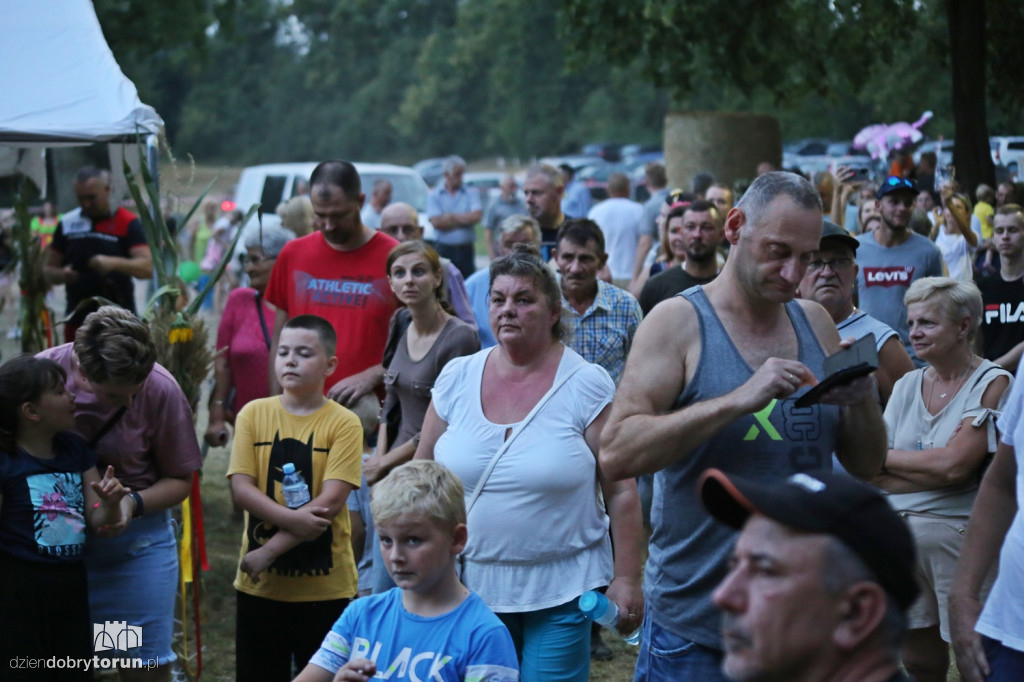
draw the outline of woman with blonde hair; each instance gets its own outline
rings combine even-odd
[[[953,194],[944,192],[942,211],[931,231],[931,237],[939,248],[950,277],[961,280],[969,281],[973,280],[973,255],[978,245],[978,237],[971,228],[971,204],[968,198],[961,194]]]
[[[949,623],[947,604],[955,567],[979,485],[989,454],[996,450],[995,420],[1013,377],[1006,370],[974,353],[972,342],[981,323],[983,310],[981,293],[975,284],[946,277],[925,277],[913,283],[905,294],[910,339],[917,357],[932,364],[906,374],[896,384],[884,413],[888,434],[888,452],[881,474],[873,482],[887,493],[894,508],[906,519],[918,545],[916,575],[922,593],[908,612],[908,634],[902,652],[904,667],[920,682],[944,682],[949,664]]]
[[[281,220],[281,226],[293,232],[296,237],[302,237],[312,233],[313,229],[314,216],[311,201],[307,194],[293,197],[279,206],[276,211]]]

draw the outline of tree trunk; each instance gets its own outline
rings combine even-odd
[[[756,167],[761,162],[767,161],[781,168],[781,131],[778,120],[771,116],[736,112],[699,112],[675,110],[666,114],[664,145],[666,170],[671,187],[678,187],[689,191],[693,176],[700,172],[710,172],[721,182],[731,186],[738,182],[747,185],[756,175]]]
[[[947,15],[950,45],[952,81],[952,103],[955,125],[954,163],[963,191],[972,195],[979,182],[995,185],[995,170],[991,157],[986,116],[986,16],[984,0],[947,0]]]

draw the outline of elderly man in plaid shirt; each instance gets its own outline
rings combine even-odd
[[[636,331],[642,317],[640,306],[636,299],[624,290],[598,279],[597,274],[607,261],[604,238],[601,228],[590,219],[570,219],[563,224],[558,233],[555,260],[560,271],[565,325],[571,330],[566,343],[587,360],[606,369],[615,383],[619,382]]]

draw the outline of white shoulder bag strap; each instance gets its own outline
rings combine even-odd
[[[556,392],[578,371],[588,363],[581,363],[571,370],[553,385],[512,432],[495,454],[493,455],[474,489],[466,506],[467,520],[470,511],[481,493],[485,484],[502,455],[506,452],[512,443]]]

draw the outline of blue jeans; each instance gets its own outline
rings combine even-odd
[[[589,679],[591,622],[583,616],[577,605],[577,599],[555,607],[529,612],[496,614],[509,630],[520,660],[520,682],[548,682],[555,680],[562,682],[585,682]]]
[[[983,636],[983,645],[985,654],[991,669],[991,674],[986,678],[986,682],[1012,682],[1024,680],[1024,653],[1006,646],[997,640]]]
[[[648,610],[645,614],[643,629],[643,638],[637,660],[635,671],[634,682],[729,682],[722,671],[723,653],[678,636],[655,624]]]

